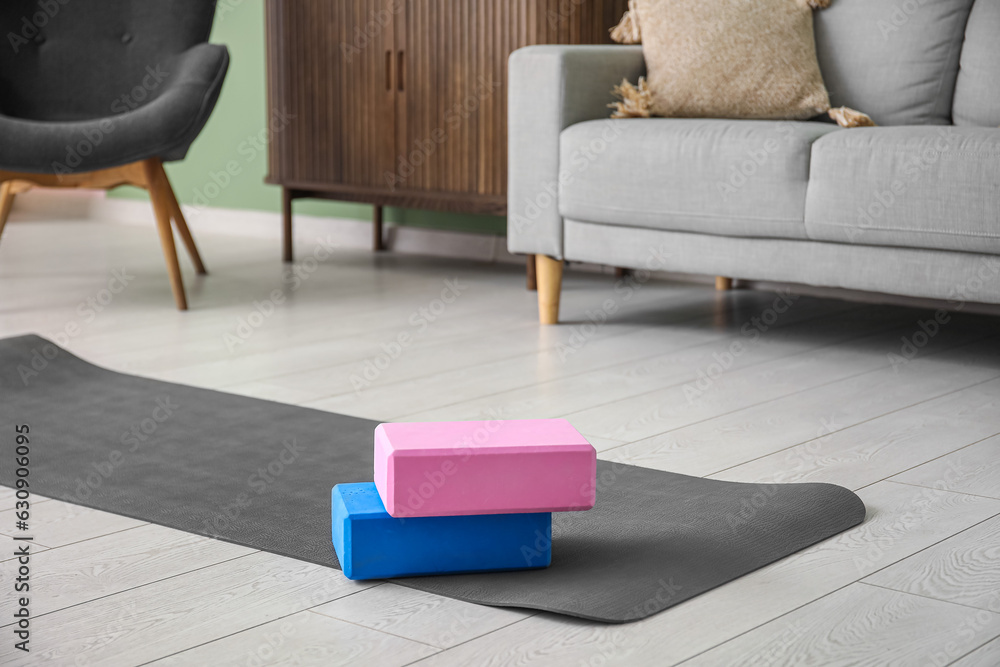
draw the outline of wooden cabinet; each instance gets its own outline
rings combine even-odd
[[[381,209],[383,205],[499,215],[506,214],[506,84],[508,55],[521,46],[550,43],[608,43],[608,31],[625,11],[627,0],[266,0],[268,104],[271,121],[268,182],[284,188],[285,261],[291,260],[291,207],[295,198],[314,197],[375,204],[375,248],[381,248]]]

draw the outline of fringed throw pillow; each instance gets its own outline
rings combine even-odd
[[[628,12],[611,36],[624,43],[642,43],[649,79],[635,86],[626,81],[614,90],[623,100],[615,105],[615,117],[705,117],[755,119],[807,119],[830,111],[830,103],[817,60],[812,17],[813,8],[827,7],[831,0],[630,0]],[[847,108],[829,114],[843,126],[872,125],[871,118]]]

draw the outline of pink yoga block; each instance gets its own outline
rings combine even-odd
[[[552,512],[589,510],[594,506],[596,491],[596,449],[564,419],[380,424],[374,432],[374,482],[388,513],[395,518],[487,514]]]

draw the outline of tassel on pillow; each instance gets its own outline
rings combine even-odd
[[[616,119],[631,118],[647,118],[651,116],[652,93],[644,77],[639,77],[638,86],[631,84],[627,79],[623,79],[622,83],[614,88],[613,92],[615,96],[622,100],[608,105],[615,110],[611,117]]]
[[[839,126],[844,128],[865,127],[875,127],[876,125],[872,119],[867,114],[842,106],[843,107],[833,108],[828,111],[829,117],[837,122]]]
[[[641,44],[641,33],[636,4],[636,0],[629,0],[628,9],[619,23],[610,32],[612,40],[620,44],[631,45]]]

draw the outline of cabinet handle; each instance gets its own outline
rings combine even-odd
[[[405,89],[404,83],[405,59],[405,51],[399,51],[398,56],[397,75],[398,91],[403,92]]]
[[[386,91],[392,91],[392,50],[386,50],[385,55],[385,81]]]

